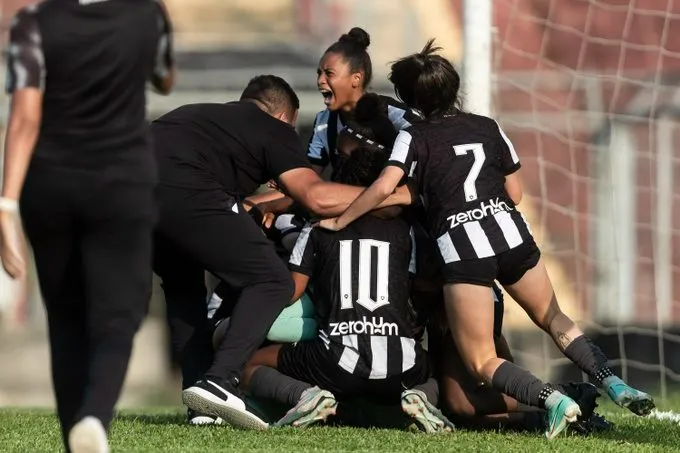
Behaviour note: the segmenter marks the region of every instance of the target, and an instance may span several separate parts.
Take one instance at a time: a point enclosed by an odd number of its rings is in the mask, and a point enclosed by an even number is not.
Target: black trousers
[[[294,289],[290,273],[263,232],[235,200],[220,190],[194,190],[160,186],[158,191],[160,206],[159,223],[155,237],[154,270],[161,279],[166,301],[172,348],[181,365],[185,389],[204,376],[223,381],[239,380],[245,365],[265,338],[266,334],[278,315],[291,299]],[[204,274],[206,270],[216,276],[238,295],[231,317],[230,327],[219,349],[213,354],[207,318],[206,288]]]
[[[21,211],[26,233],[34,252],[40,286],[46,310],[49,333],[52,375],[58,414],[65,441],[71,426],[85,416],[95,416],[108,428],[125,378],[134,337],[147,311],[151,292],[151,260],[152,234],[156,216],[153,183],[149,182],[134,182],[108,177],[105,173],[62,168],[34,161],[29,169],[21,199]]]

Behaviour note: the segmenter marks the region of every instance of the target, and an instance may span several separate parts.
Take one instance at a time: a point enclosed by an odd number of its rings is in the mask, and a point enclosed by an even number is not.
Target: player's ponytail
[[[334,53],[342,55],[343,59],[348,62],[353,73],[363,73],[362,87],[365,89],[369,86],[372,78],[372,62],[367,50],[370,44],[370,36],[366,31],[358,27],[354,27],[348,33],[344,34],[333,44],[327,49],[325,53]]]
[[[461,110],[460,101],[458,94],[460,86],[460,76],[451,63],[436,53],[442,49],[434,45],[434,39],[430,39],[421,51],[398,60],[392,64],[389,79],[394,84],[396,96],[410,107],[419,111],[426,118],[434,118],[453,113]]]

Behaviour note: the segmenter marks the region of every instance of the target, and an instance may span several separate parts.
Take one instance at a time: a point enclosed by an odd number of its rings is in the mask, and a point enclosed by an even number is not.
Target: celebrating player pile
[[[140,2],[134,15],[113,7],[119,2],[53,2],[22,12],[13,26],[10,90],[14,95],[0,213],[0,257],[9,274],[20,275],[25,266],[15,210],[36,137],[38,141],[21,202],[25,224],[36,255],[50,329],[53,374],[63,436],[72,451],[108,451],[106,433],[125,373],[134,334],[145,310],[151,273],[151,239],[153,230],[153,268],[163,282],[172,343],[182,368],[182,394],[191,424],[222,423],[252,429],[325,423],[413,426],[430,433],[453,431],[451,418],[466,424],[502,423],[543,430],[551,440],[571,423],[582,433],[611,427],[595,413],[597,390],[590,384],[549,385],[514,363],[501,331],[503,300],[498,281],[557,346],[618,404],[644,416],[655,406],[650,396],[627,385],[608,368],[606,357],[560,309],[528,223],[516,208],[522,197],[519,156],[495,120],[463,112],[458,102],[459,74],[429,41],[422,51],[393,63],[390,77],[400,101],[366,92],[372,76],[368,33],[355,27],[327,49],[319,63],[316,82],[327,106],[316,118],[307,153],[295,131],[300,99],[282,78],[264,74],[251,79],[237,102],[185,105],[152,122],[154,163],[143,123],[143,85],[149,77],[160,91],[168,92],[172,84],[171,25],[157,2]],[[77,38],[57,33],[44,18],[48,11],[80,25]],[[124,56],[117,71],[89,72],[103,51]],[[358,408],[359,402],[386,405],[376,418]],[[205,272],[220,280],[216,293],[206,298]],[[398,423],[387,423],[390,404],[397,408]],[[219,304],[210,323],[206,299]],[[156,165],[158,169],[157,208],[152,199]],[[42,48],[46,36],[71,52],[58,51],[56,44]],[[285,407],[275,415],[264,406],[273,402]],[[268,181],[273,189],[262,195],[253,193]],[[331,165],[331,182],[318,176]],[[117,39],[100,40],[100,29]],[[62,103],[70,91],[78,101]],[[424,332],[429,333],[429,351],[424,345]],[[437,407],[441,384],[443,411]],[[39,135],[41,104],[45,108]]]

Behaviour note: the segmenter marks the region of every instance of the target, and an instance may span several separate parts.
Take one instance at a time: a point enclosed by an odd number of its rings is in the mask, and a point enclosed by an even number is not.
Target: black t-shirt
[[[410,274],[415,272],[415,251],[410,224],[401,218],[385,220],[367,214],[338,233],[308,226],[304,228],[297,241],[289,261],[289,269],[309,276],[320,328],[320,340],[327,344],[340,367],[350,373],[366,378],[379,379],[396,375],[410,369],[421,356],[422,350],[416,337],[419,327],[410,303]]]
[[[422,202],[425,207],[429,234],[439,241],[439,246],[446,262],[492,256],[522,243],[530,234],[524,220],[505,191],[505,176],[517,171],[520,167],[519,159],[512,144],[496,122],[492,119],[472,114],[461,113],[438,120],[419,122],[399,133],[387,165],[399,166],[417,183]]]
[[[8,52],[7,93],[27,88],[37,88],[43,91],[43,112],[40,131],[34,157],[62,165],[111,170],[112,166],[129,161],[132,175],[139,164],[152,162],[146,117],[146,84],[152,76],[165,77],[172,66],[171,24],[161,3],[153,0],[110,0],[104,1],[48,0],[20,10],[12,22]]]
[[[151,126],[160,171],[160,184],[170,186],[194,189],[218,189],[234,195],[243,196],[252,194],[258,186],[294,168],[309,167],[301,140],[293,127],[271,116],[249,100],[222,104],[195,104],[183,106],[156,119]]]

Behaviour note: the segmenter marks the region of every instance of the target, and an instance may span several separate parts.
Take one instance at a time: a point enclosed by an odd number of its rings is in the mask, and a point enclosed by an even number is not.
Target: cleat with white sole
[[[454,424],[443,415],[440,410],[429,403],[426,396],[422,391],[410,389],[401,393],[401,405],[403,412],[415,421],[419,429],[428,433],[434,433],[451,432],[455,430]]]
[[[333,394],[327,390],[323,390],[318,387],[312,387],[303,392],[300,399],[297,404],[282,417],[274,426],[279,427],[287,426],[300,427],[309,426],[318,423],[325,422],[329,416],[336,414],[338,404]]]

